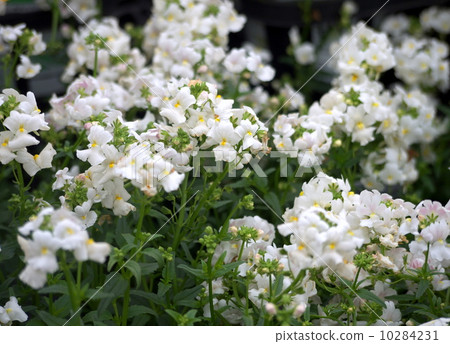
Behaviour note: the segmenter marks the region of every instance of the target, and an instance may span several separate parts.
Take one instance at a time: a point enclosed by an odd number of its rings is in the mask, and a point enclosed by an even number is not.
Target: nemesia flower
[[[18,301],[16,297],[12,296],[8,302],[6,303],[4,307],[0,307],[0,323],[5,324],[9,324],[13,321],[15,321],[24,322],[28,320],[28,315],[23,311],[21,307],[18,303]]]

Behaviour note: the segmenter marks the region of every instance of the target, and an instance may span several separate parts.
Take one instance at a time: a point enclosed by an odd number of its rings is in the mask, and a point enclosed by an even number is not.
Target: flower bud
[[[294,318],[295,317],[299,317],[304,313],[306,309],[306,305],[303,303],[302,303],[298,305],[295,309],[293,313]]]
[[[266,310],[268,314],[273,315],[275,315],[277,313],[276,306],[272,303],[267,303],[265,307]]]

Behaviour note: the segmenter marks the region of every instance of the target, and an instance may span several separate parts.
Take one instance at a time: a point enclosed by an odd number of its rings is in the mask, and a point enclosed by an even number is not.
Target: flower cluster
[[[425,31],[429,30],[433,30],[441,34],[450,34],[450,8],[443,8],[434,6],[424,10],[420,15],[420,22],[421,26]]]
[[[285,223],[278,227],[280,234],[290,237],[291,244],[283,247],[287,254],[289,269],[296,275],[303,269],[323,268],[322,274],[326,280],[335,279],[334,273],[347,280],[354,281],[358,287],[370,286],[370,274],[388,270],[394,273],[406,273],[412,275],[418,275],[425,264],[434,272],[432,286],[435,291],[448,289],[450,282],[443,271],[449,266],[450,248],[447,242],[450,225],[449,217],[450,203],[444,207],[438,202],[425,201],[416,206],[401,199],[393,199],[390,195],[366,190],[357,195],[351,190],[348,182],[321,174],[302,186],[300,196],[296,198],[292,209],[288,209],[283,216]],[[392,302],[387,302],[381,318],[392,325],[400,324],[401,315]],[[388,281],[377,281],[373,286],[374,293],[383,300],[387,296],[395,294],[395,290],[391,289]],[[417,284],[413,283],[408,286],[411,293],[417,289]]]
[[[395,60],[392,46],[386,34],[376,32],[360,22],[352,27],[351,31],[340,38],[338,42],[334,43],[331,48],[331,53],[337,53],[335,62],[338,71],[342,78],[357,79],[367,74],[370,78],[375,78],[381,73],[392,68],[395,64]]]
[[[31,155],[27,149],[30,146],[37,145],[40,141],[32,134],[42,130],[49,130],[48,124],[45,120],[44,115],[37,106],[35,97],[32,92],[28,92],[26,96],[20,94],[16,91],[12,89],[5,89],[0,96],[0,118],[3,131],[0,132],[0,163],[7,164],[14,160],[22,164],[25,170],[30,176],[34,176],[39,170],[52,167],[52,160],[56,152],[50,143],[38,154]]]
[[[314,296],[317,292],[314,282],[310,280],[310,275],[306,274],[300,281],[294,279],[298,273],[288,274],[289,269],[288,256],[274,245],[275,231],[274,226],[258,216],[252,217],[248,216],[240,219],[234,219],[230,221],[228,230],[230,241],[222,241],[215,249],[213,257],[213,264],[220,260],[226,264],[234,261],[243,262],[235,269],[238,275],[248,280],[248,296],[251,302],[257,307],[265,310],[272,315],[276,313],[276,306],[269,301],[273,294],[272,285],[277,274],[285,272],[289,275],[284,276],[281,290],[291,289],[279,305],[283,304],[283,311],[287,311],[291,315],[297,318],[301,316],[306,309],[309,298]],[[218,309],[227,306],[227,310],[221,314],[232,324],[242,324],[242,310],[235,306],[242,302],[233,296],[233,281],[225,278],[220,278],[213,281],[214,307]],[[207,304],[204,309],[205,316],[209,316],[210,312]]]
[[[286,222],[278,227],[282,235],[290,235],[292,245],[284,247],[289,253],[289,266],[296,271],[311,267],[326,266],[324,273],[329,274],[335,272],[347,279],[353,280],[356,272],[355,264],[357,252],[365,251],[373,255],[375,259],[373,267],[386,268],[396,272],[409,268],[420,269],[425,262],[425,252],[429,249],[427,264],[433,269],[440,271],[449,265],[450,248],[446,241],[449,231],[449,211],[450,203],[444,208],[439,202],[423,201],[416,208],[413,204],[400,199],[393,199],[389,194],[380,194],[377,190],[369,191],[365,190],[358,195],[351,191],[348,182],[340,179],[334,179],[320,172],[318,177],[303,185],[301,195],[296,198],[293,209],[288,209],[283,216]],[[448,283],[443,275],[438,275],[436,282]],[[414,234],[415,239],[410,241],[406,238],[407,234]],[[437,283],[436,290],[441,290]]]
[[[350,141],[366,147],[370,142],[375,149],[366,149],[366,155],[361,163],[363,174],[362,182],[368,187],[381,188],[385,185],[402,184],[416,180],[417,172],[414,159],[408,153],[414,144],[421,144],[423,152],[444,130],[440,120],[436,118],[436,107],[434,98],[418,89],[414,88],[408,90],[398,85],[391,91],[386,90],[383,84],[373,78],[378,78],[381,72],[393,66],[394,52],[385,34],[377,34],[371,29],[359,25],[353,28],[359,45],[354,45],[352,40],[337,56],[339,76],[335,81],[336,86],[311,105],[307,112],[307,116],[301,116],[297,112],[286,115],[279,115],[274,125],[274,145],[278,150],[298,157],[300,165],[308,167],[322,162],[332,146],[340,147]],[[429,153],[428,160],[433,160]]]
[[[39,63],[33,64],[29,57],[42,54],[46,50],[46,45],[42,38],[42,34],[37,32],[33,29],[28,29],[25,24],[19,24],[15,26],[0,26],[0,58],[3,55],[4,62],[16,69],[15,70],[18,78],[28,79],[32,78],[40,72],[41,66]],[[13,51],[20,60],[20,64],[15,65],[14,56],[9,56]]]
[[[273,80],[275,73],[273,68],[268,65],[269,56],[263,52],[258,52],[252,45],[247,45],[242,48],[227,51],[228,35],[232,32],[240,31],[245,23],[245,17],[237,14],[230,1],[200,1],[185,1],[175,2],[155,1],[154,16],[145,26],[143,48],[152,58],[152,64],[151,69],[153,73],[162,73],[171,77],[196,78],[218,85],[227,81],[231,81],[244,92],[249,89],[244,85],[238,85],[238,79],[249,79],[254,84]]]
[[[437,87],[443,91],[447,90],[449,86],[449,60],[448,62],[449,49],[448,45],[444,42],[434,39],[416,39],[412,37],[403,37],[402,43],[394,52],[396,60],[396,64],[395,69],[397,77],[409,85],[421,85],[427,87]]]
[[[110,251],[110,247],[108,243],[96,242],[90,238],[85,226],[76,213],[74,213],[64,208],[56,209],[48,207],[43,209],[33,218],[19,229],[18,241],[21,248],[24,252],[26,265],[25,269],[20,273],[19,278],[25,283],[36,289],[42,288],[46,282],[47,278],[47,274],[58,272],[57,250],[71,251],[77,261],[82,261],[91,260],[100,263],[104,263]]]
[[[70,60],[62,77],[62,81],[70,82],[78,72],[96,71],[101,79],[113,81],[135,74],[145,65],[145,58],[137,48],[131,48],[131,38],[124,30],[120,28],[116,18],[109,17],[98,20],[94,19],[90,21],[87,26],[81,27],[79,31],[73,33],[72,41],[68,47],[67,52]]]

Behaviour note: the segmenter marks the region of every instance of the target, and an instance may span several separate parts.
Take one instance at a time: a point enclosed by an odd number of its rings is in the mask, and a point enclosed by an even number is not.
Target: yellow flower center
[[[356,125],[359,130],[361,130],[365,128],[364,123],[362,122],[358,122]]]
[[[48,253],[48,249],[46,247],[42,247],[41,249],[41,253],[42,255],[46,255]]]
[[[223,147],[227,142],[225,138],[224,138],[223,138],[221,143],[220,143]]]
[[[177,103],[173,106],[176,108],[180,107],[180,104],[178,100]]]
[[[302,250],[306,247],[305,246],[304,244],[300,244],[297,248],[300,252]]]
[[[331,243],[328,245],[330,249],[335,249],[335,243]]]
[[[91,245],[94,244],[94,240],[90,238],[90,240],[89,238],[86,242],[87,245]]]
[[[298,217],[294,216],[291,216],[289,220],[291,222],[293,222],[298,221]]]
[[[37,158],[39,158],[39,155],[37,154],[36,153],[33,157],[33,158],[36,162]]]
[[[21,126],[20,124],[19,131],[19,132],[23,133],[25,131],[23,123]]]
[[[119,201],[123,199],[120,195],[116,195],[115,200]]]

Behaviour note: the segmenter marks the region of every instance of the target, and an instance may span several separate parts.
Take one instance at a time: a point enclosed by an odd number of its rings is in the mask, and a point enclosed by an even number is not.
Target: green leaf
[[[362,298],[371,301],[375,302],[384,308],[386,308],[385,302],[382,300],[380,298],[370,291],[366,289],[360,289],[355,292]]]
[[[283,212],[281,208],[280,202],[277,196],[274,192],[271,191],[264,196],[264,199],[271,208],[279,215],[283,214]]]
[[[232,200],[221,200],[223,201],[218,201],[214,202],[213,206],[212,204],[212,209],[216,209],[221,207],[222,206],[230,203],[234,201]]]
[[[167,221],[168,219],[168,217],[160,212],[154,209],[150,209],[148,213],[148,215],[154,218],[157,218],[163,220],[163,221]]]
[[[419,299],[420,299],[423,294],[424,294],[426,290],[429,286],[429,282],[430,281],[422,279],[424,280],[420,280],[416,294],[416,298]]]
[[[277,295],[281,294],[283,287],[283,282],[284,278],[283,274],[279,274],[276,279],[274,283],[273,288],[275,295]]]
[[[139,263],[143,275],[149,275],[156,271],[159,268],[158,263]]]
[[[162,297],[163,296],[168,292],[171,287],[171,285],[169,284],[165,284],[161,282],[159,282],[158,285],[158,296]]]
[[[66,319],[62,319],[52,315],[50,313],[40,310],[41,311],[36,311],[36,312],[41,320],[47,325],[50,326],[62,326],[66,321]]]
[[[138,296],[150,301],[151,302],[155,304],[162,305],[164,305],[165,301],[162,297],[159,296],[154,293],[147,292],[140,290],[131,290],[130,293],[132,295]]]
[[[149,314],[154,316],[157,317],[158,315],[154,310],[148,307],[141,305],[133,305],[129,307],[128,314],[129,318],[132,318],[141,315],[145,314]]]
[[[197,302],[196,299],[197,296],[203,288],[203,286],[202,285],[198,285],[192,288],[183,290],[177,294],[175,296],[173,300],[174,304],[177,305],[181,306],[194,307],[195,303]]]
[[[54,293],[55,294],[68,294],[68,289],[66,284],[54,284],[56,285],[51,285],[40,289],[38,292],[40,294]]]
[[[132,273],[136,280],[137,285],[139,286],[141,279],[142,272],[140,266],[136,261],[130,260],[123,266],[127,269]]]
[[[147,248],[143,250],[142,249],[141,253],[152,258],[157,262],[159,266],[162,266],[164,264],[164,260],[161,253],[162,252],[155,248]]]
[[[175,321],[176,322],[178,323],[180,319],[182,316],[182,315],[175,311],[168,309],[166,309],[165,312],[171,316]]]
[[[240,265],[243,264],[243,261],[238,261],[228,264],[224,265],[222,268],[213,271],[213,275],[212,278],[215,279],[224,275],[230,271],[234,269]]]
[[[203,280],[206,280],[207,278],[207,277],[201,269],[196,269],[183,264],[181,265],[180,265],[177,267]]]

